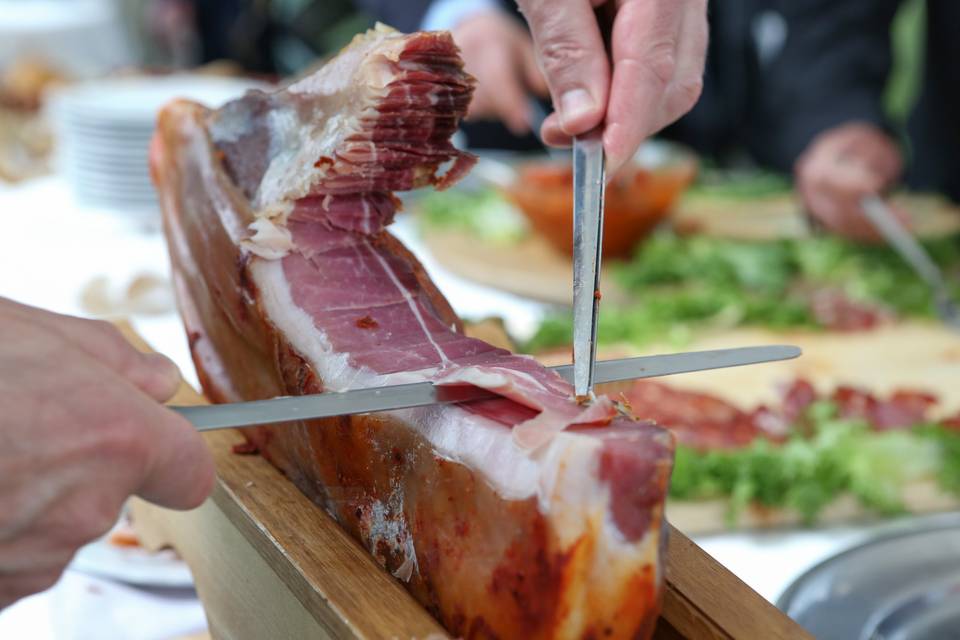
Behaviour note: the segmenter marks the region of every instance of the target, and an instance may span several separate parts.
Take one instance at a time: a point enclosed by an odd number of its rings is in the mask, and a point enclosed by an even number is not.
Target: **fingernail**
[[[595,103],[591,95],[585,89],[577,88],[568,91],[562,94],[560,102],[561,111],[560,115],[563,126],[565,129],[569,127],[570,123],[591,113],[595,108]]]

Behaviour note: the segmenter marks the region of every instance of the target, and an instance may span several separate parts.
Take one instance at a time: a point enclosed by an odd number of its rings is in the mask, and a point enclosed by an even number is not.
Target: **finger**
[[[886,186],[897,180],[902,171],[902,156],[895,140],[874,124],[860,122],[852,122],[838,126],[819,135],[814,143],[827,153],[833,152],[846,161],[858,162],[867,166],[872,171],[883,177]]]
[[[903,226],[909,230],[912,230],[914,226],[914,221],[907,211],[901,206],[888,201],[887,204],[892,213]]]
[[[657,129],[666,116],[662,111],[662,104],[677,71],[677,53],[687,11],[700,10],[700,2],[652,2],[641,0],[629,0],[620,6],[614,25],[612,37],[613,72],[604,138],[604,143],[612,173],[632,156],[642,141]],[[697,42],[685,46],[685,50],[705,47],[705,40],[699,40],[699,27],[695,19],[687,30],[696,30]],[[683,113],[667,114],[675,119]]]
[[[560,124],[559,114],[553,113],[545,118],[541,128],[541,137],[545,144],[556,147],[569,147],[572,143],[572,137],[564,132]]]
[[[879,236],[862,211],[861,200],[865,196],[876,192],[881,180],[863,165],[841,161],[829,162],[824,161],[811,166],[807,171],[801,193],[808,210],[825,224],[831,231],[850,238],[863,241],[876,241]]]
[[[150,454],[141,483],[135,493],[148,501],[171,509],[191,509],[200,505],[212,491],[215,479],[215,471],[211,454],[203,439],[188,421],[172,411],[158,405],[153,405],[151,419],[151,435],[156,445]]]
[[[160,402],[166,401],[175,394],[180,385],[182,377],[176,365],[168,358],[160,354],[140,352],[129,343],[115,326],[105,321],[91,320],[36,310],[37,314],[31,313],[29,320],[34,321],[55,332],[69,342],[126,379],[152,398]]]
[[[201,503],[212,489],[214,477],[212,457],[203,439],[186,419],[143,393],[130,382],[100,363],[82,356],[66,359],[65,377],[78,382],[63,387],[59,404],[69,408],[76,424],[84,427],[62,445],[77,459],[93,465],[86,477],[104,477],[109,479],[91,495],[96,498],[85,508],[91,518],[84,520],[94,531],[113,519],[126,496],[135,494],[162,506],[177,509],[193,508]]]
[[[687,8],[683,15],[679,39],[677,45],[675,74],[667,89],[665,98],[661,106],[660,119],[655,125],[653,133],[671,124],[683,115],[690,111],[699,99],[702,92],[709,29],[706,13],[706,0],[687,0]]]
[[[553,2],[549,0],[519,0],[518,5],[529,23],[541,66],[556,110],[559,114],[561,128],[567,135],[577,135],[593,129],[603,120],[608,97],[610,72],[609,64],[592,6],[587,0],[571,0],[564,2]]]
[[[7,576],[0,575],[0,610],[25,597],[48,590],[56,584],[63,571],[49,571]]]
[[[0,576],[11,576],[17,574],[41,573],[54,574],[61,572],[70,562],[75,554],[75,550],[81,545],[66,546],[50,539],[49,531],[36,527],[28,535],[22,536],[11,544],[5,545],[3,553],[0,557]]]

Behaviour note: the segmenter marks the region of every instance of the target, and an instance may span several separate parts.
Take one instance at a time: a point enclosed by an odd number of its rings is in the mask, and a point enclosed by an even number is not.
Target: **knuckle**
[[[699,74],[692,77],[684,79],[676,85],[677,102],[676,111],[672,116],[676,117],[691,110],[701,97],[704,85],[703,78]]]
[[[139,354],[116,327],[109,322],[101,320],[91,320],[94,331],[98,334],[102,342],[105,352],[99,354],[100,358],[112,361],[122,368],[133,366],[138,358]]]
[[[555,38],[543,42],[540,48],[540,61],[545,72],[552,77],[574,69],[586,59],[586,51],[580,44],[568,38]]]
[[[661,86],[665,87],[673,80],[676,70],[677,65],[674,44],[672,40],[664,40],[656,43],[651,47],[646,57],[645,65],[649,71],[653,79]]]
[[[121,341],[125,343],[125,341],[120,332],[114,325],[107,321],[96,319],[91,319],[87,321],[92,329],[101,335],[105,340],[114,344],[119,344]]]

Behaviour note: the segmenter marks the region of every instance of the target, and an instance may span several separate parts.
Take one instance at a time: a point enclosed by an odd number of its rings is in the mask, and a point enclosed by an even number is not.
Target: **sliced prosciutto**
[[[381,27],[360,37],[317,73],[274,94],[252,93],[214,113],[187,101],[174,102],[161,113],[150,162],[161,199],[180,307],[204,391],[216,403],[430,380],[445,385],[478,385],[497,392],[496,399],[246,430],[250,450],[256,448],[363,544],[454,635],[473,638],[649,638],[658,615],[662,573],[663,503],[672,462],[673,438],[652,424],[635,420],[606,397],[580,406],[569,384],[528,357],[515,355],[464,335],[458,319],[412,255],[384,229],[399,205],[393,191],[431,185],[443,189],[468,169],[473,160],[448,142],[467,106],[473,86],[448,33],[402,34]]]

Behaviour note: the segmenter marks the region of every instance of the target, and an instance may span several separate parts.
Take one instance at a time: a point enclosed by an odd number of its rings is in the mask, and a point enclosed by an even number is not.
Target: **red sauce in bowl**
[[[672,206],[682,192],[692,181],[696,172],[696,163],[691,159],[655,169],[648,169],[633,165],[625,168],[606,186],[603,248],[605,257],[628,257],[636,244],[669,214]],[[507,192],[507,196],[525,215],[533,228],[550,242],[557,250],[572,255],[573,185],[572,166],[543,160],[519,166],[517,182]]]

